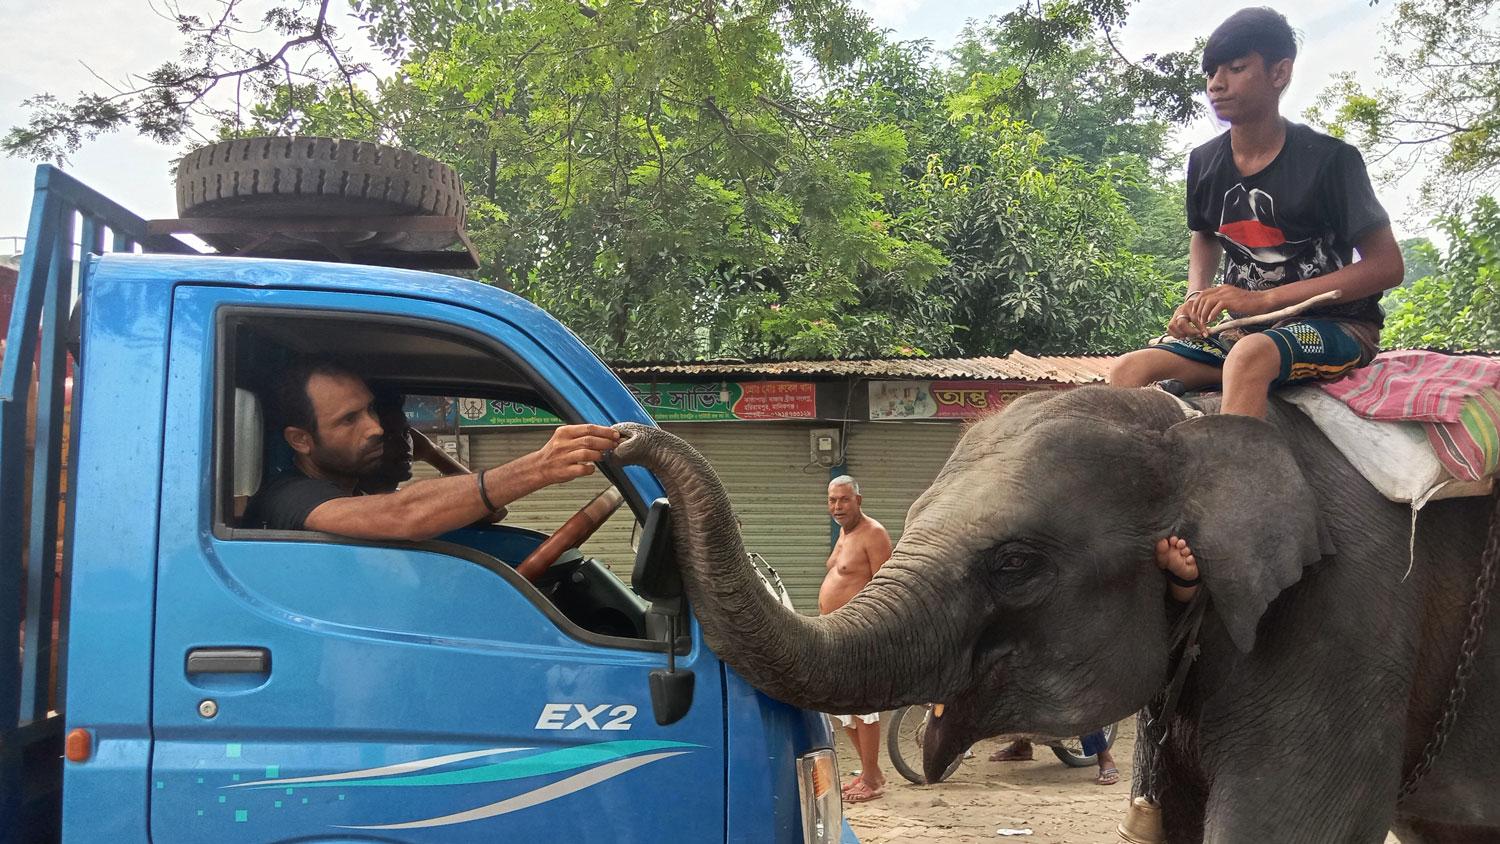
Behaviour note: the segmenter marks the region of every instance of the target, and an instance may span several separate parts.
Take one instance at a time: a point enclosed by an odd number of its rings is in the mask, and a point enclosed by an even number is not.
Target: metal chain
[[[1158,782],[1160,766],[1159,756],[1168,736],[1170,721],[1175,714],[1178,699],[1190,668],[1198,655],[1197,635],[1207,606],[1207,593],[1200,589],[1178,620],[1169,636],[1169,671],[1168,680],[1159,693],[1147,705],[1138,721],[1145,743],[1143,762],[1146,768],[1144,797],[1159,804]],[[1170,657],[1177,653],[1176,660]]]
[[[1475,659],[1483,634],[1490,593],[1496,579],[1496,564],[1500,554],[1500,483],[1497,484],[1493,497],[1495,505],[1490,518],[1488,537],[1483,553],[1481,569],[1475,583],[1475,594],[1471,604],[1466,632],[1460,648],[1459,662],[1449,694],[1432,736],[1424,747],[1420,761],[1406,777],[1398,794],[1398,803],[1414,793],[1441,753],[1466,695],[1467,685],[1475,666]]]
[[[1160,796],[1158,788],[1160,766],[1160,756],[1167,737],[1167,726],[1161,718],[1161,710],[1152,708],[1154,704],[1163,699],[1164,695],[1146,708],[1141,726],[1145,728],[1142,732],[1145,743],[1143,760],[1146,766],[1145,786],[1144,795],[1153,803],[1160,804]]]

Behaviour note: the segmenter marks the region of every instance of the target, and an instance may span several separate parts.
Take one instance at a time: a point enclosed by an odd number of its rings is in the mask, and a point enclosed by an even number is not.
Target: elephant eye
[[[1038,562],[1040,554],[1033,549],[1022,545],[1009,543],[996,549],[992,558],[995,569],[999,571],[1011,573],[1024,571],[1034,566]]]
[[[1002,556],[1000,562],[999,569],[1003,571],[1018,571],[1027,567],[1032,561],[1032,556],[1021,553],[1009,553]]]

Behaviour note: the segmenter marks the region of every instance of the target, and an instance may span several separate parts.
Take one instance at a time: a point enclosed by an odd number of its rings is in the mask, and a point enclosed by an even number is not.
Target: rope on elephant
[[[1465,635],[1461,645],[1458,664],[1450,690],[1432,736],[1424,747],[1421,758],[1406,778],[1398,794],[1398,802],[1403,801],[1414,793],[1441,753],[1466,695],[1467,683],[1472,675],[1479,645],[1483,635],[1490,593],[1496,578],[1496,563],[1500,556],[1500,483],[1492,494],[1493,505],[1489,523],[1488,536],[1482,555],[1480,572],[1475,583],[1475,594],[1471,604]]]

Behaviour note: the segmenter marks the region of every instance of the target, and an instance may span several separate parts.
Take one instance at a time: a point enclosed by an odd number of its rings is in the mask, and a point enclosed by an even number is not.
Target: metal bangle
[[[493,466],[476,473],[477,482],[479,494],[483,504],[491,514],[500,508],[493,503],[488,494],[485,484],[485,475]]]

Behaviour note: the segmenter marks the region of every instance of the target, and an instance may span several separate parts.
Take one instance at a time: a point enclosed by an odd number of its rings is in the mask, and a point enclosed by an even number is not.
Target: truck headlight
[[[830,749],[812,751],[797,758],[797,774],[801,807],[804,844],[835,844],[840,840],[842,825],[842,804],[835,752]]]

